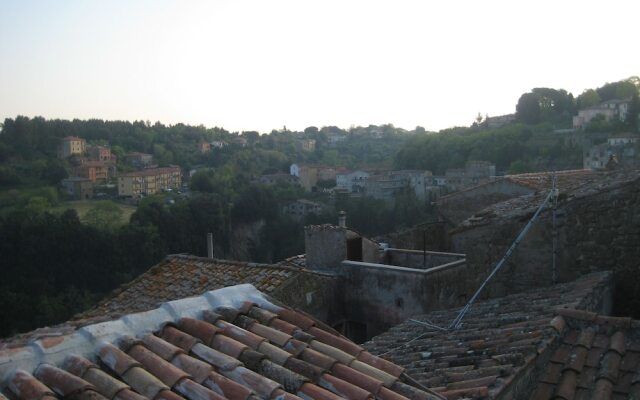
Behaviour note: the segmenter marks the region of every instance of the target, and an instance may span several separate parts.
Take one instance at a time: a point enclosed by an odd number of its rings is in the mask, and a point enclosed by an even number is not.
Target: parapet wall
[[[462,260],[465,258],[465,254],[455,253],[448,253],[428,251],[389,248],[385,252],[385,256],[384,263],[390,265],[420,269],[428,269],[444,265]]]
[[[341,263],[345,286],[344,297],[345,317],[349,320],[366,326],[366,336],[369,338],[379,334],[413,316],[426,313],[430,311],[449,308],[463,305],[476,288],[467,285],[466,274],[466,265],[463,259],[450,264],[424,270],[387,265],[347,261]]]

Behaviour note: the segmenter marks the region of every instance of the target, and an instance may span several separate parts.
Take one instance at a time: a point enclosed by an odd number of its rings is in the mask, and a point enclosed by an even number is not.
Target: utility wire
[[[415,323],[432,330],[445,331],[449,331],[460,328],[463,320],[482,291],[502,267],[514,251],[524,238],[535,222],[544,208],[553,200],[553,240],[553,263],[552,278],[555,283],[556,277],[556,267],[555,263],[556,243],[556,226],[555,222],[558,197],[558,190],[556,186],[556,175],[554,172],[552,180],[552,188],[542,203],[503,256],[489,275],[480,286],[471,298],[460,311],[448,327],[441,327],[429,321],[426,322],[413,319],[409,319],[409,321]],[[383,356],[396,351],[404,347],[417,340],[421,339],[429,334],[429,332],[424,332],[404,343],[381,354],[378,356]]]

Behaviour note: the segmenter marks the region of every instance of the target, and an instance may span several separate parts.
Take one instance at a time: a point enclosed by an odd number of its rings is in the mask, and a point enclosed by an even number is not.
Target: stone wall
[[[346,238],[347,230],[341,227],[332,225],[313,225],[305,227],[305,242],[306,264],[308,268],[320,271],[334,271],[339,268],[341,261],[347,258],[347,245]]]
[[[614,314],[640,316],[640,285],[639,262],[640,258],[640,179],[635,178],[617,183],[613,182],[601,188],[589,188],[560,197],[558,217],[558,238],[557,277],[559,282],[571,281],[581,275],[598,270],[614,270]],[[546,210],[486,291],[483,297],[497,297],[534,287],[546,286],[552,283],[552,220],[550,210]],[[480,284],[516,237],[533,213],[534,207],[527,212],[507,218],[496,215],[484,221],[480,219],[471,226],[461,227],[452,232],[452,250],[466,253],[470,280]]]
[[[450,221],[455,224],[459,223],[485,208],[493,204],[523,195],[532,193],[536,191],[530,188],[513,182],[506,178],[502,178],[491,182],[454,193],[440,198],[437,203],[438,207],[438,211]]]
[[[409,229],[398,232],[391,233],[379,238],[379,241],[387,243],[392,247],[405,249],[422,250],[446,252],[451,250],[451,245],[450,238],[446,231],[452,227],[445,222],[418,225]]]
[[[300,272],[271,294],[276,299],[287,306],[302,310],[331,325],[335,322],[345,318],[343,293],[344,283],[342,279],[336,276],[309,272]]]
[[[344,295],[345,318],[349,320],[366,326],[366,336],[369,338],[381,333],[413,316],[426,313],[435,310],[456,307],[464,304],[474,289],[467,284],[466,275],[466,267],[464,263],[447,268],[435,268],[428,270],[411,269],[385,265],[345,261],[342,268],[346,290]]]

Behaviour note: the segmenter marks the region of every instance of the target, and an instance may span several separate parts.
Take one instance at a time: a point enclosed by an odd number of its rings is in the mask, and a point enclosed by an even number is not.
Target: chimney
[[[339,215],[338,220],[338,226],[344,228],[346,228],[346,212],[344,211],[340,211],[338,215]]]
[[[207,236],[207,245],[208,257],[209,259],[213,259],[214,258],[213,241],[213,235],[212,233],[208,233]]]

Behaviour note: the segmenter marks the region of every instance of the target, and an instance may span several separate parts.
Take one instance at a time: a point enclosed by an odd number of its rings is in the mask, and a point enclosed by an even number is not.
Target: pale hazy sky
[[[412,130],[417,124],[431,130],[470,124],[478,112],[496,115],[513,112],[519,95],[537,86],[563,88],[577,95],[585,89],[640,74],[639,26],[640,0],[576,1],[561,0],[459,1],[240,0],[218,1],[112,0],[52,1],[0,0],[0,118],[39,115],[49,118],[91,118],[160,121],[167,124],[184,123],[266,132],[286,126],[290,129],[329,125],[348,126],[391,123]]]

